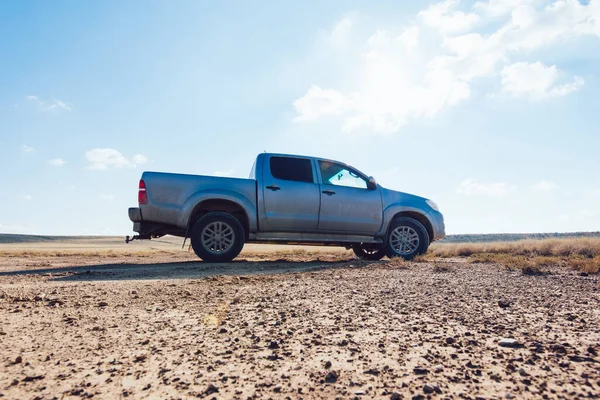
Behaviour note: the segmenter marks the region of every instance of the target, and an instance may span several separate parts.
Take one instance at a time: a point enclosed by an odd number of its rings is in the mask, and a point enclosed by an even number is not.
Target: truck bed
[[[229,191],[237,196],[242,196],[254,205],[256,211],[257,193],[257,182],[253,179],[234,178],[155,172],[143,172],[142,179],[145,183],[149,203],[140,205],[141,212],[143,220],[152,222],[170,224],[178,220],[177,227],[186,228],[187,220],[182,218],[182,213],[191,199],[209,191],[213,193],[218,192],[225,194]]]

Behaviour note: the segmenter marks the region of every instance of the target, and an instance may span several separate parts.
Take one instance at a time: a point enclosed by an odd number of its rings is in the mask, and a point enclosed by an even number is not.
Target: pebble
[[[335,383],[337,380],[339,376],[337,372],[335,371],[331,371],[326,375],[325,380],[325,382],[330,383]]]
[[[500,340],[498,344],[502,347],[508,347],[513,348],[520,347],[520,343],[516,340],[511,338],[504,338]]]
[[[413,372],[418,375],[423,375],[428,374],[429,371],[426,369],[419,366],[418,366],[414,368],[413,367]]]
[[[499,301],[498,299],[498,306],[502,308],[508,308],[511,304],[512,303],[508,300],[504,299],[500,299]]]

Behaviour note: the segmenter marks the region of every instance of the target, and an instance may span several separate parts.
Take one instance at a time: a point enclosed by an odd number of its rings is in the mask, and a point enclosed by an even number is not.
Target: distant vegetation
[[[543,267],[558,265],[567,266],[585,273],[600,273],[600,235],[592,236],[568,237],[564,238],[556,237],[544,239],[530,239],[507,242],[459,242],[455,243],[443,242],[435,242],[423,259],[428,260],[439,258],[468,257],[471,262],[492,263],[498,263],[510,269],[520,269],[524,273],[533,275],[544,273]]]
[[[474,243],[497,242],[509,242],[530,239],[537,240],[555,238],[589,238],[600,237],[600,231],[598,232],[585,232],[563,233],[534,233],[512,234],[465,234],[449,235],[438,243]]]
[[[0,243],[8,244],[19,243],[30,243],[49,242],[53,241],[74,240],[80,240],[84,239],[86,240],[101,239],[108,238],[104,236],[60,236],[38,235],[10,234],[0,234]]]

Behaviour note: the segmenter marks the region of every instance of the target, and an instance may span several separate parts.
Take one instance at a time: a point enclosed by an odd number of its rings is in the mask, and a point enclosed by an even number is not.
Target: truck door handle
[[[324,190],[326,191],[322,191],[322,193],[330,196],[335,194],[337,193],[331,190]]]
[[[268,185],[270,186],[266,186],[266,188],[271,190],[273,191],[277,191],[281,189],[279,186],[275,185]]]

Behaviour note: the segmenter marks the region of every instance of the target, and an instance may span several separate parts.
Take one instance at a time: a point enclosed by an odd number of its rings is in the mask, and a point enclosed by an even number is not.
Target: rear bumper
[[[128,209],[128,212],[129,218],[132,222],[137,223],[141,222],[143,221],[141,211],[141,209],[137,207],[133,207]]]

